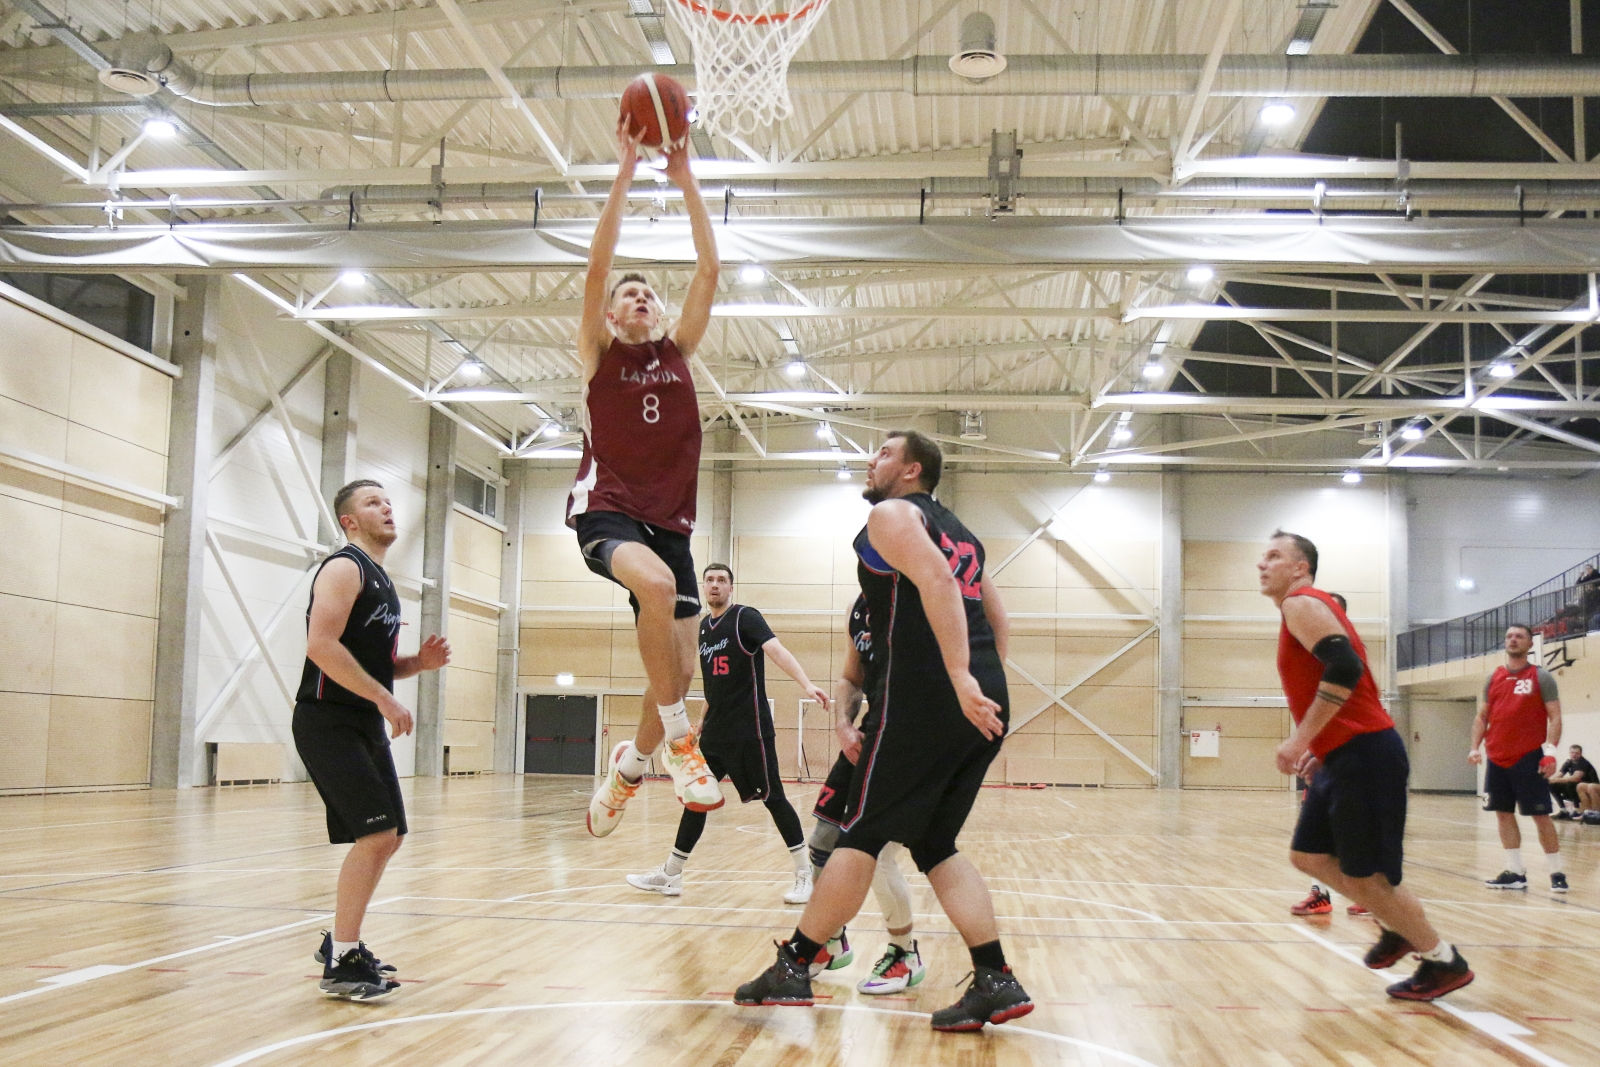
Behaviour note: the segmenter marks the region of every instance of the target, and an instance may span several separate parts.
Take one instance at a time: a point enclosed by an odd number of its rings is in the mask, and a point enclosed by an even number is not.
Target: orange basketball
[[[621,114],[627,119],[630,131],[636,135],[642,133],[641,148],[648,159],[659,153],[664,155],[685,141],[688,136],[690,103],[687,92],[679,82],[666,75],[647,72],[637,76],[624,90],[621,101]]]

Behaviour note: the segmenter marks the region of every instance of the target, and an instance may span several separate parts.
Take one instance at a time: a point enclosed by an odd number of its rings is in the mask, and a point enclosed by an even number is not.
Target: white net
[[[832,0],[673,0],[666,5],[679,28],[694,44],[697,87],[696,107],[703,125],[712,132],[746,137],[760,129],[789,117],[792,110],[786,86],[787,66]]]

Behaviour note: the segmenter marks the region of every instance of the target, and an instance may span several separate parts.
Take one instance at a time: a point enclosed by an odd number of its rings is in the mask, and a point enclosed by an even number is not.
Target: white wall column
[[[433,582],[422,589],[421,600],[420,637],[436,634],[447,636],[450,595],[450,540],[454,493],[457,424],[437,410],[430,410],[428,463],[425,504],[423,577]],[[416,739],[415,772],[416,776],[440,776],[443,772],[443,730],[448,669],[419,674],[415,733]]]
[[[1410,511],[1412,506],[1408,474],[1395,472],[1386,476],[1386,504],[1388,528],[1387,629],[1386,655],[1381,680],[1385,703],[1396,723],[1397,730],[1409,749],[1412,742],[1409,695],[1397,685],[1397,663],[1399,636],[1410,627],[1409,597]]]
[[[212,459],[217,337],[222,277],[201,275],[183,278],[189,298],[176,305],[172,319],[170,359],[183,370],[172,385],[166,492],[183,500],[183,506],[167,510],[163,531],[150,766],[151,783],[154,788],[184,788],[204,783],[204,762],[195,740],[210,468]]]
[[[502,474],[506,481],[500,517],[503,525],[499,599],[509,607],[500,614],[498,622],[497,659],[493,768],[496,773],[514,773],[521,739],[517,734],[517,690],[520,631],[520,597],[522,581],[522,542],[524,485],[528,466],[525,461],[507,460],[502,463]]]
[[[711,496],[712,510],[710,526],[711,543],[710,558],[699,562],[701,568],[710,563],[719,562],[732,566],[733,542],[732,529],[733,489],[733,462],[728,460],[713,461],[711,480]],[[733,430],[717,430],[712,435],[712,448],[718,452],[733,452],[738,446],[738,437]]]
[[[1159,623],[1157,768],[1160,774],[1159,785],[1165,789],[1179,789],[1182,785],[1184,592],[1183,587],[1183,474],[1172,471],[1162,474]]]

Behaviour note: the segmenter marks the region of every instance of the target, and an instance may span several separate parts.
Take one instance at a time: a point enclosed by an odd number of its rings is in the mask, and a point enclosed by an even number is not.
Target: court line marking
[[[1493,1012],[1463,1010],[1442,999],[1435,999],[1430,1005],[1460,1020],[1469,1026],[1545,1067],[1571,1067],[1564,1062],[1520,1040],[1524,1036],[1537,1036],[1536,1032],[1521,1026],[1506,1017]],[[1342,947],[1296,924],[1283,924],[1306,938],[1371,973],[1393,982],[1408,977],[1392,970],[1377,971],[1367,968],[1363,960]]]
[[[230,947],[245,942],[255,940],[288,930],[332,920],[332,913],[324,913],[299,921],[241,935],[232,935],[191,948],[124,965],[98,964],[41,979],[39,987],[0,997],[0,1005],[84,984],[91,981],[164,962]],[[387,905],[406,899],[405,897],[394,897],[370,903],[369,908]]]
[[[631,1000],[518,1005],[439,1012],[351,1025],[302,1035],[250,1050],[214,1065],[214,1067],[239,1067],[282,1050],[315,1043],[325,1038],[407,1024],[470,1016],[585,1008],[612,1008],[678,1006],[740,1008],[747,1007],[724,1000]],[[997,1034],[1017,1033],[1086,1049],[1133,1067],[1158,1067],[1144,1059],[1097,1043],[1014,1024],[993,1028]],[[832,1005],[816,1004],[812,1010],[862,1013],[928,1019],[930,1014],[896,1009],[886,1009],[860,1005]]]

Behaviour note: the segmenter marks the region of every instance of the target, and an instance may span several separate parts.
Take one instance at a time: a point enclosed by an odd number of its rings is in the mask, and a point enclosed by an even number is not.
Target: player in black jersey
[[[854,602],[847,621],[848,644],[845,665],[834,685],[835,730],[841,750],[820,792],[813,813],[816,819],[809,843],[813,868],[820,873],[835,848],[849,814],[846,803],[865,733],[876,734],[879,720],[877,702],[869,699],[867,712],[858,728],[856,718],[865,694],[873,690],[877,673],[865,594]],[[872,887],[890,936],[889,944],[867,976],[857,984],[858,991],[872,995],[893,994],[920,983],[927,973],[913,932],[913,918],[909,887],[899,868],[898,857],[904,846],[891,840],[879,853]],[[847,932],[842,926],[812,961],[808,970],[813,978],[825,970],[841,969],[853,960]]]
[[[957,851],[956,840],[1007,729],[1008,696],[1003,664],[1008,636],[1006,613],[985,570],[983,544],[931,495],[942,471],[942,455],[934,441],[915,431],[891,433],[869,463],[865,496],[874,506],[855,542],[859,581],[867,600],[874,658],[884,657],[874,684],[880,722],[865,738],[852,780],[842,836],[791,939],[780,945],[775,965],[735,992],[737,1004],[811,1005],[810,967],[829,935],[857,913],[871,883],[878,856],[886,841],[904,842],[970,950],[975,977],[958,1003],[933,1014],[932,1027],[942,1031],[975,1030],[1026,1015],[1034,1006],[1004,960],[989,890],[974,865]]]
[[[727,565],[714,563],[706,567],[702,576],[704,599],[711,612],[700,623],[698,647],[706,709],[697,736],[711,773],[718,782],[728,777],[744,803],[761,800],[774,820],[795,865],[794,887],[783,895],[787,903],[806,903],[812,892],[812,875],[800,819],[785,795],[780,775],[771,710],[765,688],[765,658],[769,658],[800,685],[805,694],[828,708],[831,700],[812,682],[794,656],[781,644],[756,608],[732,603],[733,573]],[[625,879],[636,888],[672,896],[681,895],[683,867],[704,830],[707,812],[684,808],[673,849],[662,867]]]
[[[348,543],[323,561],[314,582],[307,612],[307,655],[292,720],[296,749],[326,806],[329,842],[352,844],[339,873],[334,926],[315,955],[324,966],[320,989],[331,995],[367,1002],[392,992],[399,984],[385,977],[395,969],[379,961],[360,941],[365,910],[387,863],[407,831],[403,802],[384,721],[394,737],[413,732],[413,716],[393,695],[393,681],[446,666],[450,655],[448,641],[431,634],[414,655],[398,655],[401,602],[382,564],[397,535],[392,506],[380,483],[360,479],[338,490],[333,509]]]

